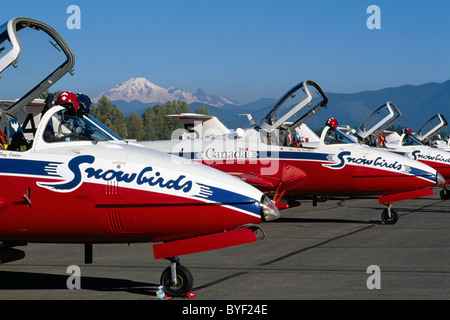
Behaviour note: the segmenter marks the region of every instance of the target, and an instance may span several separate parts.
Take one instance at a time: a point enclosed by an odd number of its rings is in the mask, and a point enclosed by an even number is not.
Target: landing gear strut
[[[164,288],[165,292],[168,296],[177,297],[184,296],[192,290],[193,284],[193,277],[190,271],[179,263],[179,257],[172,257],[167,259],[171,262],[171,266],[165,269],[161,276],[161,284]]]
[[[399,217],[398,211],[392,208],[392,203],[389,203],[386,209],[384,209],[381,215],[381,218],[384,224],[390,225],[394,224],[398,221]]]

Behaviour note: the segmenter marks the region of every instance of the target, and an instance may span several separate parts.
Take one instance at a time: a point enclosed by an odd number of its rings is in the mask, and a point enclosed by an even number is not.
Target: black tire
[[[173,286],[171,276],[171,266],[165,269],[161,276],[161,284],[164,288],[165,292],[167,296],[176,297],[180,297],[185,295],[191,291],[193,287],[193,277],[190,271],[186,268],[181,265],[177,264],[176,269],[177,276],[177,280],[178,284]]]
[[[391,225],[395,224],[398,220],[399,219],[399,215],[397,211],[395,209],[391,209],[391,217],[389,217],[388,213],[388,209],[384,209],[381,216],[382,222],[387,225]]]
[[[449,190],[445,189],[444,189],[440,191],[440,198],[443,200],[449,200],[450,198],[450,194]]]

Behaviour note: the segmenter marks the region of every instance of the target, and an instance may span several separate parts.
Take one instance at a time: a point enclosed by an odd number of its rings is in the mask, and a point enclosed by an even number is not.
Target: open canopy
[[[64,40],[54,29],[43,23],[29,18],[14,18],[0,26],[0,100],[14,100],[15,104],[2,106],[2,112],[14,117],[17,112],[29,104],[43,93],[68,72],[71,72],[75,62],[74,54]]]
[[[287,122],[291,122],[290,129],[292,131],[313,115],[320,109],[326,106],[328,98],[324,91],[313,81],[307,80],[296,85],[282,96],[267,115],[258,125],[259,128],[268,132],[272,132],[272,131],[280,128],[280,126]],[[306,111],[302,110],[306,107]]]
[[[442,129],[447,126],[447,122],[445,118],[442,114],[438,113],[438,114],[429,119],[417,132],[414,137],[418,140],[422,142],[433,135],[434,134],[438,132]]]
[[[363,140],[372,135],[373,136],[384,131],[390,126],[401,118],[402,114],[396,105],[392,102],[388,102],[383,105],[377,109],[366,119],[356,131],[356,135]]]

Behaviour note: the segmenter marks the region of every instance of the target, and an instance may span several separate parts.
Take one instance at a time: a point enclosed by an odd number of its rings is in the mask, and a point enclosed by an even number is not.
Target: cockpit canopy
[[[0,26],[0,99],[13,101],[13,104],[0,104],[1,112],[0,130],[7,130],[9,121],[15,118],[36,99],[56,82],[67,73],[72,71],[75,61],[74,55],[70,48],[64,40],[54,29],[43,23],[36,20],[25,18],[14,18]],[[10,135],[5,131],[6,136]]]
[[[424,142],[429,138],[430,138],[441,130],[447,126],[447,121],[443,115],[439,113],[438,114],[434,116],[425,123],[417,132],[414,136],[418,141]]]
[[[328,103],[328,98],[324,91],[314,81],[308,80],[298,84],[291,89],[280,98],[265,118],[261,120],[257,127],[265,131],[270,132],[278,129],[282,129],[282,125],[287,122],[291,122],[290,129],[291,133],[299,126]],[[308,105],[308,111],[303,111],[300,115],[299,112]],[[312,103],[314,103],[314,107],[310,108]]]
[[[39,21],[27,18],[14,18],[0,26],[0,99],[4,102],[0,103],[0,129],[4,135],[3,145],[9,144],[15,150],[14,144],[22,145],[24,137],[31,132],[23,128],[32,123],[31,134],[35,132],[34,120],[39,113],[27,111],[36,104],[36,99],[67,73],[72,71],[75,61],[74,55],[70,48],[61,36],[51,27]],[[13,138],[18,131],[19,134],[13,142]],[[27,143],[26,149],[30,148]]]
[[[360,126],[356,131],[356,135],[363,141],[370,136],[374,136],[377,134],[381,133],[394,123],[400,119],[402,115],[401,111],[397,107],[393,102],[388,102],[374,111]]]

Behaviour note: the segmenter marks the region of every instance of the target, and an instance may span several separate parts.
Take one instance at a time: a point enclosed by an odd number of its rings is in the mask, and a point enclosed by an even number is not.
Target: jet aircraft
[[[398,219],[398,213],[391,205],[397,201],[435,194],[429,187],[443,183],[442,177],[433,169],[423,164],[399,155],[361,145],[336,128],[336,124],[331,121],[324,129],[320,138],[303,123],[328,103],[328,97],[315,81],[307,80],[296,85],[280,98],[273,108],[258,124],[250,117],[252,127],[248,129],[239,128],[234,131],[227,132],[227,128],[212,125],[219,119],[204,116],[198,124],[192,124],[193,115],[178,115],[186,127],[174,133],[171,141],[147,141],[138,143],[146,147],[189,158],[228,173],[254,185],[264,192],[274,196],[274,201],[280,209],[286,208],[285,204],[279,201],[283,198],[290,199],[307,196],[319,197],[324,196],[364,196],[375,195],[379,196],[379,203],[388,206],[382,213],[382,221],[387,224],[394,224]],[[201,132],[202,125],[216,128],[205,132]],[[292,206],[292,200],[287,203]]]
[[[385,149],[405,156],[423,163],[435,169],[442,175],[445,180],[444,186],[450,182],[450,152],[424,145],[420,141],[429,136],[432,130],[431,126],[437,127],[442,126],[445,119],[441,117],[431,122],[427,122],[426,126],[421,128],[418,133],[414,136],[412,130],[406,127],[403,131],[401,135],[394,131],[387,130],[389,127],[401,118],[402,114],[398,107],[392,102],[388,102],[375,110],[360,126],[356,131],[356,135],[360,142],[372,146],[377,146]],[[446,199],[450,198],[450,192],[444,187],[440,193],[441,199]],[[436,122],[436,126],[432,125]],[[439,126],[438,122],[442,123]]]
[[[168,259],[171,265],[162,273],[161,282],[167,295],[181,296],[192,290],[193,278],[189,270],[180,264],[178,256],[253,242],[264,238],[264,233],[256,225],[279,217],[279,210],[261,191],[236,178],[207,166],[152,150],[124,141],[89,114],[90,100],[87,96],[67,91],[62,93],[54,104],[50,94],[46,101],[36,99],[67,73],[72,73],[74,54],[64,40],[54,29],[42,22],[27,18],[14,18],[0,26],[0,68],[2,85],[0,95],[5,101],[1,102],[0,187],[0,264],[24,258],[24,251],[14,248],[29,243],[85,243],[85,261],[92,264],[92,243],[136,243],[153,242],[154,259]]]

